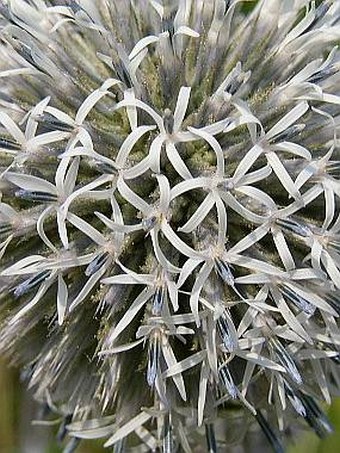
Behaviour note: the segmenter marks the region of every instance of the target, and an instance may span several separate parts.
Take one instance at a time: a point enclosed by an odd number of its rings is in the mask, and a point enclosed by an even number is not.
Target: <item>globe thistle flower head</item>
[[[293,431],[308,425],[321,437],[332,429],[320,406],[339,392],[339,301],[340,277],[339,148],[340,88],[338,51],[340,6],[337,1],[261,0],[257,2],[214,0],[98,0],[92,1],[4,0],[0,2],[1,45],[0,132],[1,177],[0,230],[1,285],[1,350],[21,367],[37,399],[64,419],[57,437],[62,441],[67,432],[71,439],[64,450],[73,452],[82,438],[106,438],[105,445],[119,451],[191,451],[206,442],[205,452],[226,451],[240,442],[247,452],[259,447],[252,438],[257,431],[273,450],[280,453]]]

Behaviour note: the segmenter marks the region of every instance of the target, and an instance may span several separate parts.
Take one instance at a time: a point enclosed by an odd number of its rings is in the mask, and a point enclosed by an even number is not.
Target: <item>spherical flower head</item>
[[[204,451],[225,451],[236,442],[246,445],[255,429],[263,436],[264,447],[281,453],[291,433],[308,425],[321,437],[332,429],[320,406],[339,391],[340,237],[339,194],[340,54],[336,46],[340,38],[340,3],[336,0],[260,0],[256,3],[239,0],[4,0],[0,2],[1,52],[0,125],[0,246],[1,312],[0,349],[22,368],[37,399],[64,419],[59,438],[68,433],[67,452],[73,451],[81,438],[105,438],[105,446],[122,451],[189,451],[205,443]]]

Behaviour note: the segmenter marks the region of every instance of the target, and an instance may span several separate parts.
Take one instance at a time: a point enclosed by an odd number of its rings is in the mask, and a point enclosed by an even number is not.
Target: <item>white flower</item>
[[[213,0],[68,0],[60,4],[42,0],[7,0],[0,5],[0,157],[2,161],[0,217],[0,272],[1,284],[0,349],[23,364],[36,397],[64,417],[69,434],[79,439],[109,437],[105,445],[121,451],[189,451],[202,443],[205,430],[207,450],[229,449],[229,441],[214,423],[229,424],[230,406],[256,423],[276,452],[281,452],[294,413],[322,436],[331,429],[316,400],[329,402],[340,386],[339,369],[340,216],[338,207],[340,166],[338,160],[340,112],[339,41],[340,6],[336,0],[260,0],[256,2]],[[108,414],[91,420],[93,414]],[[74,449],[77,440],[65,447]]]

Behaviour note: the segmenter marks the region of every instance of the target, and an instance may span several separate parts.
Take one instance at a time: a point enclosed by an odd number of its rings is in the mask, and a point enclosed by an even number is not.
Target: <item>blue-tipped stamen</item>
[[[166,295],[166,289],[164,285],[156,286],[156,290],[153,299],[152,314],[156,316],[160,316],[163,308]]]
[[[106,252],[102,252],[97,255],[89,264],[85,270],[85,274],[86,276],[90,276],[92,275],[100,269],[106,262],[110,255]]]
[[[50,271],[42,271],[21,283],[14,289],[14,293],[15,297],[19,297],[25,294],[38,285],[47,279],[50,275]]]
[[[21,148],[21,144],[20,144],[9,139],[1,138],[0,139],[0,148],[11,151],[19,151]]]
[[[171,420],[171,413],[170,415],[169,413],[165,415],[164,420],[164,427],[163,440],[162,444],[163,448],[162,453],[173,453],[174,451],[174,442],[172,425]]]
[[[221,338],[225,348],[227,352],[231,352],[235,350],[237,348],[237,344],[235,344],[235,339],[233,335],[231,334],[228,320],[225,314],[223,314],[218,318],[217,322],[217,326],[218,332]]]
[[[275,453],[284,453],[284,449],[282,444],[270,425],[264,417],[261,411],[257,410],[255,417],[267,439],[271,445]]]
[[[313,397],[306,394],[298,390],[297,394],[303,405],[305,409],[306,413],[305,419],[319,437],[322,438],[333,432],[333,427],[324,413],[320,408]]]
[[[274,144],[280,142],[286,141],[291,139],[300,133],[305,129],[305,124],[301,123],[302,124],[296,124],[290,127],[276,135],[270,141],[270,143]]]
[[[10,223],[2,223],[4,224],[0,224],[0,237],[8,236],[13,230],[13,225]]]
[[[210,423],[205,425],[205,433],[207,444],[207,449],[208,453],[217,453],[217,446],[215,434],[214,425]]]
[[[150,387],[154,387],[157,376],[159,372],[160,358],[160,348],[158,336],[153,335],[149,343],[148,350],[148,357],[147,378],[147,382]]]
[[[219,370],[219,374],[220,380],[224,388],[225,388],[232,399],[236,399],[238,396],[238,392],[237,388],[234,383],[233,379],[228,367],[224,364]]]
[[[56,202],[58,199],[57,195],[50,194],[45,192],[34,191],[30,191],[22,189],[19,190],[15,192],[15,196],[24,200],[36,202],[48,203],[51,202]]]
[[[271,338],[269,343],[275,355],[280,363],[286,370],[290,377],[298,384],[302,384],[302,378],[293,359],[286,350],[278,339]]]
[[[313,315],[316,309],[316,307],[309,302],[303,297],[294,292],[291,288],[284,286],[283,286],[281,290],[282,294],[287,297],[287,299],[291,302],[298,308],[304,312],[309,315]]]
[[[299,236],[304,237],[308,237],[311,233],[311,231],[308,226],[296,220],[287,218],[285,219],[276,219],[275,223],[286,230],[291,232]]]

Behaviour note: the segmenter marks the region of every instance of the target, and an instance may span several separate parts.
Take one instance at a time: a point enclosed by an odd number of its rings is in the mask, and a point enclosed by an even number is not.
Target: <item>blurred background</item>
[[[25,390],[25,385],[19,382],[18,374],[15,370],[7,368],[5,364],[0,361],[0,453],[62,453],[62,448],[56,444],[55,438],[57,427],[49,427],[32,425],[31,421],[38,413],[38,409],[35,405],[30,397]],[[334,434],[322,440],[309,431],[302,435],[298,442],[290,447],[287,453],[340,453],[340,398],[338,398],[328,410],[329,417],[334,427]],[[109,449],[104,449],[99,443],[91,442],[83,442],[77,450],[77,453],[100,453],[109,452]]]

